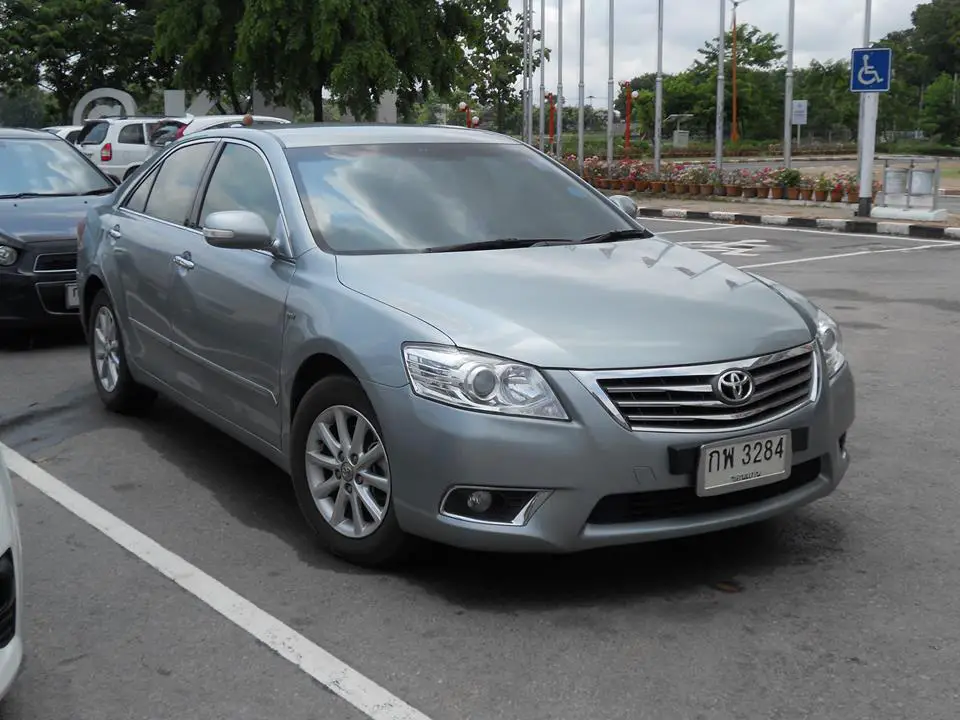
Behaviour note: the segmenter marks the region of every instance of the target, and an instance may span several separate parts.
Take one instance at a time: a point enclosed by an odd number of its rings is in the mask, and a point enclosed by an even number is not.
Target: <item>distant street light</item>
[[[716,154],[715,163],[718,171],[722,168],[724,144],[724,102],[725,48],[725,33],[726,29],[725,16],[725,0],[720,0],[720,15],[718,45],[718,61],[717,83],[715,139],[716,143]]]
[[[662,145],[663,99],[663,55],[664,33],[664,0],[658,0],[658,28],[657,61],[655,96],[654,162],[656,177],[660,179]]]

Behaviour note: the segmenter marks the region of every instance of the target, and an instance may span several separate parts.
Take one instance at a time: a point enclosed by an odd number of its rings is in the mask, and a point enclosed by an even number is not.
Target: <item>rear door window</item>
[[[117,143],[126,144],[136,144],[141,145],[145,143],[144,134],[144,128],[142,123],[132,123],[122,127],[119,132]]]

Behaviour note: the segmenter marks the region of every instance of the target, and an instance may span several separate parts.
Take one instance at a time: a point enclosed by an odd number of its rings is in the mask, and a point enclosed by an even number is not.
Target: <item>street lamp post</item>
[[[716,108],[716,124],[715,129],[716,139],[716,154],[715,163],[718,173],[722,168],[724,144],[724,105],[725,45],[725,9],[726,5],[725,0],[720,0],[720,17],[718,42]]]
[[[609,26],[608,31],[608,97],[607,120],[607,153],[608,177],[613,177],[614,145],[613,127],[614,123],[614,95],[615,91],[614,70],[615,11],[614,6],[614,0],[609,0],[608,19]]]
[[[658,32],[657,55],[657,67],[655,97],[654,162],[656,177],[659,178],[661,169],[663,102],[663,68],[664,14],[664,0],[658,0]]]
[[[558,76],[556,108],[556,157],[562,160],[563,98],[563,0],[558,0],[558,49],[557,54]]]
[[[540,81],[539,94],[540,98],[539,109],[539,148],[542,153],[544,149],[545,125],[544,103],[545,95],[545,6],[546,0],[541,0],[540,9],[540,47],[539,66]]]
[[[787,169],[792,168],[792,111],[794,87],[794,45],[796,0],[789,0],[788,11],[787,56],[786,63],[784,117],[784,134],[783,138],[784,158],[784,164]]]
[[[577,157],[579,174],[583,176],[584,153],[585,109],[585,8],[586,0],[580,0],[579,33],[579,73],[578,96],[578,144]]]
[[[631,146],[631,134],[632,106],[632,101],[639,97],[639,92],[632,89],[630,82],[625,82],[621,84],[625,91],[626,101],[625,138],[624,147],[627,152]]]

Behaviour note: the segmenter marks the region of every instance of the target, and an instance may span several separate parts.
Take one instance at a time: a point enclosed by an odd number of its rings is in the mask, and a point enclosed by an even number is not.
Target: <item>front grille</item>
[[[34,272],[66,272],[75,271],[77,266],[77,253],[48,253],[37,256],[34,263]]]
[[[789,477],[771,484],[708,497],[699,497],[693,487],[644,492],[610,495],[601,499],[590,514],[587,524],[606,525],[671,519],[719,512],[771,500],[810,484],[820,476],[821,460],[817,458],[794,466]]]
[[[727,431],[764,423],[793,411],[808,402],[814,395],[817,379],[817,358],[813,344],[757,358],[710,365],[636,371],[613,376],[598,374],[594,379],[611,406],[632,430],[673,431]],[[722,402],[712,386],[713,380],[730,368],[747,370],[753,378],[755,390],[747,403],[734,406]]]

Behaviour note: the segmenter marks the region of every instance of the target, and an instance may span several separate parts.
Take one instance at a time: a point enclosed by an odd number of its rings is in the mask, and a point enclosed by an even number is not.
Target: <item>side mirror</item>
[[[268,250],[272,248],[273,242],[272,234],[259,214],[248,211],[223,211],[211,213],[207,216],[202,232],[206,242],[212,246],[229,249]]]
[[[638,207],[635,201],[627,195],[613,195],[607,198],[621,209],[621,210],[632,218],[636,218]]]

